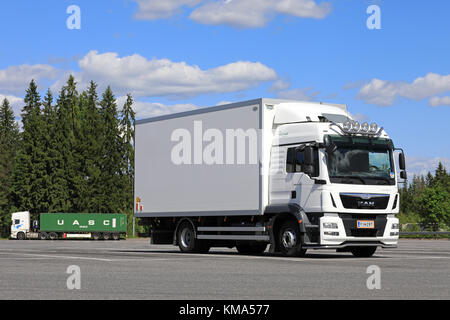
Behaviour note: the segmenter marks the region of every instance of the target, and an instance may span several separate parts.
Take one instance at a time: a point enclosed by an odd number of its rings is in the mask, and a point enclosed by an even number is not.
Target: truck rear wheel
[[[57,240],[58,238],[58,234],[54,232],[50,232],[48,236],[49,239],[52,240]]]
[[[110,238],[110,234],[108,233],[103,233],[103,236],[102,236],[104,240],[109,240]]]
[[[304,256],[307,250],[302,248],[302,237],[299,228],[298,223],[293,220],[289,220],[284,222],[279,230],[278,235],[278,242],[280,250],[283,255],[291,257],[295,257]]]
[[[206,241],[202,241],[197,239],[195,239],[195,235],[194,230],[192,224],[188,221],[186,221],[181,223],[178,229],[177,233],[178,245],[181,251],[187,253],[206,253],[210,250],[210,246]]]
[[[115,240],[119,240],[120,238],[120,234],[116,233],[113,233],[112,235],[112,239]]]
[[[101,234],[99,233],[93,233],[91,237],[92,237],[93,240],[99,240],[101,238]]]
[[[259,242],[238,242],[237,244],[236,242],[236,247],[237,251],[241,254],[248,255],[259,255],[263,253],[266,249],[267,247],[267,243]]]
[[[375,252],[377,248],[376,246],[370,246],[368,247],[350,247],[350,250],[352,254],[356,257],[371,257]]]
[[[48,234],[45,232],[40,232],[38,236],[39,240],[47,240],[48,238]]]

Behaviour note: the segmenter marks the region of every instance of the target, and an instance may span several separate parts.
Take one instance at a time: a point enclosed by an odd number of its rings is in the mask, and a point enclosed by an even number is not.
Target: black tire
[[[48,236],[49,239],[52,240],[57,240],[58,238],[58,234],[54,232],[50,232]]]
[[[236,248],[239,253],[245,255],[258,255],[263,254],[267,247],[267,243],[261,242],[237,242],[236,244]]]
[[[100,240],[101,238],[101,234],[99,233],[93,233],[91,236],[92,239],[95,240]]]
[[[193,228],[191,224],[187,221],[183,222],[182,222],[178,228],[177,234],[178,244],[179,247],[181,252],[183,252],[190,253],[195,252],[195,237]]]
[[[120,234],[116,233],[114,233],[111,235],[113,240],[119,240],[120,238]]]
[[[278,242],[279,248],[281,252],[284,256],[295,257],[300,257],[305,255],[307,249],[303,249],[302,246],[303,238],[300,232],[299,227],[297,222],[293,220],[289,220],[284,222],[279,230],[278,235]]]
[[[110,240],[111,236],[110,233],[103,233],[102,236],[103,239],[106,240]]]
[[[40,232],[38,236],[38,239],[41,240],[47,240],[48,238],[48,234],[45,232]]]
[[[375,252],[377,248],[376,246],[370,246],[366,247],[350,247],[350,250],[354,257],[371,257]]]
[[[25,240],[26,238],[26,236],[24,232],[19,232],[17,235],[17,240]]]
[[[178,228],[177,235],[178,245],[181,252],[188,253],[206,253],[210,250],[210,246],[208,242],[199,240],[195,238],[194,230],[192,224],[188,221],[183,221]]]

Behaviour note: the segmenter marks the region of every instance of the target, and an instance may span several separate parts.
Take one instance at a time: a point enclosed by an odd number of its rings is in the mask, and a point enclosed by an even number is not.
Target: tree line
[[[116,213],[127,213],[130,219],[133,213],[134,149],[134,130],[135,114],[132,107],[133,97],[128,93],[126,101],[119,111],[116,100],[110,86],[99,96],[97,92],[97,84],[91,81],[87,89],[79,93],[74,77],[71,75],[55,100],[50,88],[42,100],[34,80],[31,81],[25,95],[21,116],[22,127],[20,131],[8,99],[1,101],[0,112],[0,233],[4,237],[10,234],[11,212],[20,211],[30,211],[33,219],[37,219],[39,214],[45,212]]]
[[[405,185],[399,190],[400,196],[400,221],[403,223],[416,223],[429,230],[436,231],[439,229],[449,230],[450,226],[450,175],[440,161],[434,174],[428,172],[427,176],[417,175],[413,177],[411,183]]]
[[[87,89],[79,93],[75,79],[71,75],[56,99],[49,89],[42,100],[35,81],[31,81],[24,97],[24,106],[21,113],[22,129],[20,130],[10,103],[6,98],[0,103],[0,236],[6,237],[10,234],[11,213],[17,211],[30,211],[33,219],[37,219],[39,213],[49,212],[112,213],[127,213],[130,221],[133,213],[134,149],[134,128],[135,116],[132,96],[128,93],[126,101],[119,111],[116,100],[110,86],[99,96],[97,92],[97,84],[91,81]],[[408,222],[432,225],[446,228],[450,228],[450,175],[440,162],[434,174],[429,173],[425,176],[414,176],[411,182],[400,188],[400,219],[402,223]]]

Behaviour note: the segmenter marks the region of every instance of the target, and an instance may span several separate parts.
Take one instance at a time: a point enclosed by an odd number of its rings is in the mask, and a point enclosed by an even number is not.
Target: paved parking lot
[[[181,254],[177,247],[150,245],[148,239],[133,239],[124,241],[10,241],[6,240],[0,241],[0,299],[215,299],[219,300],[226,299],[450,299],[450,240],[401,240],[398,249],[379,249],[372,258],[355,258],[349,253],[337,253],[331,250],[312,250],[303,258],[288,258],[276,255],[248,256],[239,255],[234,249],[213,248],[209,254]],[[369,266],[376,266],[380,272],[380,289],[367,289],[367,279],[375,274],[367,273]],[[67,280],[73,284],[73,273],[65,273],[71,264],[80,268],[80,289],[68,289]]]

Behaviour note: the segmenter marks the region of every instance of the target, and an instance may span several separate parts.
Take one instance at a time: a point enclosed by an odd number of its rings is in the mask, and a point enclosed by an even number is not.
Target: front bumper
[[[399,220],[392,215],[379,215],[374,219],[360,215],[356,215],[350,216],[331,213],[326,213],[320,219],[320,245],[316,248],[334,248],[338,249],[353,246],[378,246],[386,248],[393,248],[397,247],[399,235],[399,230],[391,227],[399,225]],[[375,229],[356,229],[356,220],[375,220]],[[332,225],[335,228],[325,228],[323,224]]]

